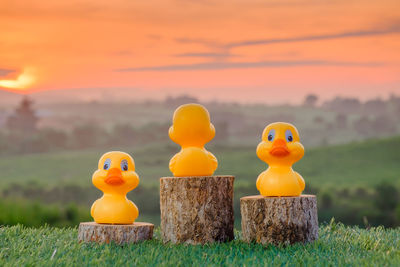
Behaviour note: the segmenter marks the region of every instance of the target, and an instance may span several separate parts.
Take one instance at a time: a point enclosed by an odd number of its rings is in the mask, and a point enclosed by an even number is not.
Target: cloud
[[[124,68],[114,70],[120,72],[131,72],[154,71],[162,72],[165,71],[184,71],[207,70],[241,69],[258,68],[271,68],[284,67],[307,66],[342,66],[346,67],[348,66],[371,67],[377,67],[385,64],[381,62],[362,62],[340,61],[314,60],[300,60],[298,61],[270,61],[248,62],[213,62],[190,64],[182,64],[168,65],[158,66],[142,67]]]
[[[202,45],[207,47],[218,48],[224,48],[225,45],[218,42],[214,40],[201,38],[175,38],[175,40],[177,43],[184,44],[195,44]]]
[[[185,57],[204,58],[222,58],[233,57],[237,56],[230,53],[226,53],[222,52],[221,53],[215,52],[216,53],[211,52],[207,53],[201,52],[194,52],[190,53],[184,53],[173,55],[176,57]]]
[[[17,70],[8,69],[4,69],[0,68],[0,77],[2,77],[6,76],[11,73],[15,72]]]
[[[317,35],[307,35],[294,37],[280,38],[269,38],[261,39],[245,40],[234,42],[223,43],[213,40],[209,39],[197,38],[175,38],[175,41],[182,44],[196,44],[201,45],[221,51],[228,53],[230,49],[239,47],[261,45],[266,45],[284,43],[292,43],[308,41],[318,41],[336,39],[341,39],[361,37],[376,36],[391,34],[396,34],[400,33],[400,21],[395,21],[388,25],[384,25],[387,27],[368,29],[363,29],[352,31],[347,31],[336,33],[325,34]]]
[[[234,42],[226,44],[225,47],[229,49],[230,48],[259,45],[264,45],[282,43],[291,43],[307,41],[315,41],[335,39],[339,39],[359,37],[374,36],[384,35],[396,33],[400,33],[400,25],[396,23],[387,28],[383,29],[375,29],[365,30],[351,31],[338,33],[317,35],[308,35],[296,37],[282,38],[260,39],[250,40],[246,40],[238,42]]]

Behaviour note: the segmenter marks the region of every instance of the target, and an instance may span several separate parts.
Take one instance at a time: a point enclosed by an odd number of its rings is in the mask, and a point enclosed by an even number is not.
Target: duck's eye
[[[103,168],[104,170],[108,170],[110,168],[111,164],[111,159],[106,159],[104,163]]]
[[[286,139],[288,142],[292,142],[293,140],[293,135],[291,131],[290,130],[286,130],[285,133]]]
[[[126,171],[128,170],[128,164],[127,160],[122,160],[121,163],[121,170]]]
[[[273,129],[272,128],[269,132],[268,137],[268,141],[273,141],[275,136],[275,130]]]

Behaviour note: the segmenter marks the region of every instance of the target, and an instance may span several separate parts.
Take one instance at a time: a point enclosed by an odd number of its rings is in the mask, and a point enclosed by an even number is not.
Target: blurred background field
[[[199,101],[191,96],[169,97],[162,101],[120,102],[83,101],[67,102],[60,97],[46,102],[34,94],[27,98],[0,91],[5,96],[0,102],[0,224],[11,225],[19,223],[30,226],[39,226],[45,224],[63,227],[77,225],[80,221],[91,220],[89,213],[90,205],[102,194],[91,184],[91,176],[101,155],[110,150],[120,150],[130,153],[135,159],[137,171],[141,180],[138,188],[129,193],[128,197],[139,207],[140,213],[139,221],[159,222],[159,177],[172,175],[168,168],[168,161],[180,148],[170,140],[167,133],[174,109],[181,104]],[[346,224],[367,227],[381,225],[391,227],[400,226],[400,97],[393,95],[387,99],[373,99],[362,102],[354,98],[335,98],[321,103],[316,95],[307,95],[301,105],[272,105],[210,102],[202,103],[208,108],[217,131],[216,138],[206,146],[218,157],[219,165],[216,174],[235,175],[235,207],[236,225],[240,227],[239,197],[258,193],[255,187],[257,177],[267,166],[257,158],[255,151],[265,125],[275,121],[285,121],[293,123],[298,127],[302,141],[306,148],[306,156],[295,165],[295,169],[306,179],[306,193],[318,194],[319,221],[329,221],[333,217]]]

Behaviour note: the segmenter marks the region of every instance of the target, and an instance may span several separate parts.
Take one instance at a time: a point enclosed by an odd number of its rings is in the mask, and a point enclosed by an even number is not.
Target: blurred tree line
[[[13,114],[7,119],[6,128],[0,131],[0,153],[29,153],[44,152],[63,149],[81,149],[97,147],[120,146],[124,145],[141,144],[160,140],[165,137],[165,133],[168,131],[169,125],[165,124],[149,124],[139,128],[135,128],[128,124],[118,124],[108,131],[95,123],[88,123],[76,126],[70,132],[49,128],[38,129],[37,124],[39,120],[34,109],[32,101],[27,98],[24,98]]]
[[[325,126],[326,130],[351,130],[363,137],[366,138],[392,135],[398,133],[398,126],[400,122],[400,97],[391,94],[390,99],[384,100],[380,98],[372,99],[362,102],[356,98],[336,97],[330,100],[324,102],[319,106],[317,105],[319,101],[319,97],[314,94],[308,94],[303,101],[303,106],[311,108],[320,108],[332,112],[334,114],[334,119],[329,121],[325,118],[319,115],[315,116],[313,122],[319,125]]]
[[[140,127],[134,127],[129,123],[116,124],[110,129],[103,128],[99,123],[90,122],[74,126],[71,131],[60,130],[52,128],[38,128],[39,117],[36,114],[33,101],[26,97],[24,97],[12,115],[8,117],[5,128],[0,129],[0,154],[19,154],[45,152],[69,149],[105,148],[123,146],[131,146],[137,144],[145,144],[162,140],[166,140],[170,123],[149,123]],[[219,130],[214,140],[224,139],[229,135],[227,123],[221,119],[213,123]],[[164,104],[168,106],[182,104],[182,101],[188,101],[197,102],[197,100],[189,97],[182,97],[178,98],[167,98]]]
[[[12,153],[16,154],[33,153],[70,149],[81,149],[128,145],[141,144],[156,141],[165,138],[165,134],[168,130],[169,125],[152,124],[138,129],[126,124],[117,125],[112,129],[108,131],[93,123],[77,126],[70,132],[50,128],[38,129],[30,132],[4,131],[0,132],[0,153]]]
[[[400,132],[400,97],[392,95],[388,100],[374,99],[363,102],[356,98],[337,97],[322,103],[317,95],[311,94],[305,97],[302,105],[293,112],[293,108],[278,107],[274,110],[265,106],[251,107],[247,110],[245,105],[231,105],[216,103],[210,105],[210,111],[213,115],[213,122],[217,130],[217,135],[213,141],[232,140],[239,142],[246,140],[252,140],[259,137],[266,124],[275,121],[288,121],[297,125],[305,137],[306,145],[325,145],[330,143],[349,142],[361,138],[381,137],[394,135]],[[0,129],[0,153],[31,153],[70,149],[105,148],[120,146],[127,146],[167,140],[167,133],[170,123],[151,122],[139,127],[134,127],[128,123],[118,123],[106,128],[99,122],[82,122],[71,125],[68,130],[64,129],[38,127],[40,119],[31,100],[24,98]],[[158,104],[162,107],[172,108],[183,103],[192,102],[198,102],[198,100],[189,96],[176,97],[170,97]],[[332,137],[337,139],[332,142]],[[329,111],[322,114],[321,111]]]

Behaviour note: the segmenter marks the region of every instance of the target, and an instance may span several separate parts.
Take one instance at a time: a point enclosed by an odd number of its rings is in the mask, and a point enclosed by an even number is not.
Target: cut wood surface
[[[233,190],[234,176],[202,176],[198,177],[165,177],[160,179],[160,198],[161,220],[161,235],[164,242],[196,244],[201,244],[215,242],[224,242],[232,240],[234,236],[233,230],[234,226],[233,205]]]
[[[84,222],[80,223],[78,231],[78,240],[81,242],[87,242],[108,243],[113,242],[120,245],[130,243],[135,243],[141,241],[152,239],[154,227],[154,225],[149,223],[137,222],[132,223],[134,224],[122,225],[102,224],[98,224],[94,222]]]
[[[242,232],[243,240],[247,242],[255,242],[265,244],[272,244],[276,245],[283,244],[292,244],[298,242],[306,243],[318,239],[318,228],[317,203],[316,196],[312,195],[302,195],[298,197],[266,197],[258,195],[240,198],[240,204],[242,220]]]

